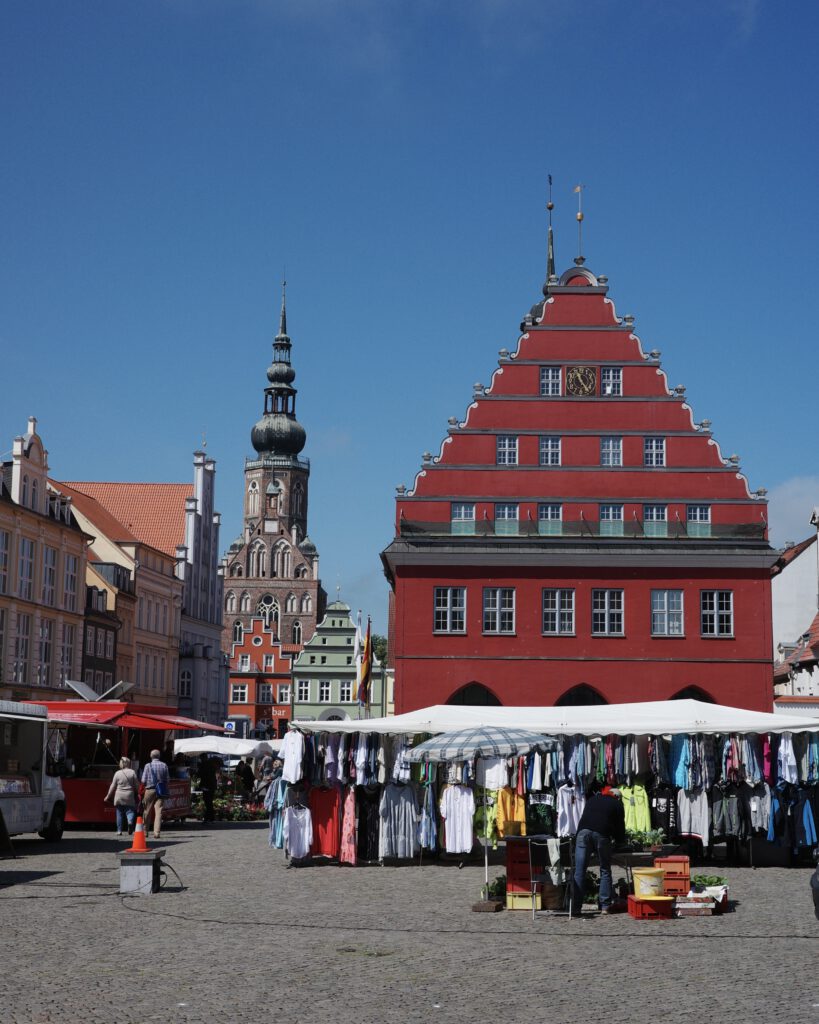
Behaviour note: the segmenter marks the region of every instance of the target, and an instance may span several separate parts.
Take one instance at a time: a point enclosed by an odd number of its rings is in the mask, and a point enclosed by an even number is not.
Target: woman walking
[[[136,774],[131,768],[129,758],[123,756],[119,762],[119,769],[113,776],[105,801],[113,800],[116,815],[117,835],[121,836],[126,827],[129,835],[133,833],[134,829],[137,802],[138,782]]]

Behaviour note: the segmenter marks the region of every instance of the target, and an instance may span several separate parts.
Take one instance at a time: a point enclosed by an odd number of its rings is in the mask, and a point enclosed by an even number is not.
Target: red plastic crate
[[[664,895],[675,896],[682,896],[687,895],[690,890],[690,880],[688,876],[680,877],[664,875],[663,884],[663,891]]]
[[[638,899],[633,895],[628,895],[628,914],[635,919],[672,919],[674,899],[653,898],[645,899]]]

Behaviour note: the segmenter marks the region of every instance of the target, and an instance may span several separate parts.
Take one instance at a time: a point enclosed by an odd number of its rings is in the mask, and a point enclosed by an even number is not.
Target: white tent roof
[[[535,707],[437,705],[390,717],[362,720],[328,721],[293,721],[292,726],[307,732],[372,732],[382,734],[442,733],[473,726],[498,726],[522,728],[552,734],[598,736],[610,734],[641,735],[812,732],[819,732],[819,723],[815,717],[756,712],[689,699],[588,706]]]
[[[263,741],[230,737],[221,735],[212,735],[199,737],[178,739],[174,740],[174,754],[182,753],[188,755],[203,753],[209,753],[240,757],[249,755],[255,757],[262,756],[267,753],[277,754],[280,746],[280,740],[268,741]]]

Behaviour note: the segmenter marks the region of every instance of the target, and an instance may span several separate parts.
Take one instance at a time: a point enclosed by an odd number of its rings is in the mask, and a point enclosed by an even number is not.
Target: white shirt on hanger
[[[302,763],[304,751],[304,735],[296,730],[289,730],[284,739],[279,756],[283,758],[283,765],[282,778],[289,783],[294,783],[302,779]]]
[[[440,802],[440,813],[445,822],[446,853],[469,853],[473,845],[473,821],[475,810],[474,792],[466,786],[450,785],[444,789]]]
[[[509,784],[509,771],[506,758],[496,757],[479,757],[476,761],[476,784],[490,790],[499,790]]]

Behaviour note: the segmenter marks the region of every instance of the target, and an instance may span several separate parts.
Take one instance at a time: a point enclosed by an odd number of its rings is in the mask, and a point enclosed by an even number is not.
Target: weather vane
[[[582,266],[586,259],[582,254],[582,224],[584,217],[582,209],[582,193],[585,186],[583,184],[579,184],[574,187],[574,192],[578,197],[578,210],[576,217],[578,224],[578,255],[574,261],[577,266]]]

